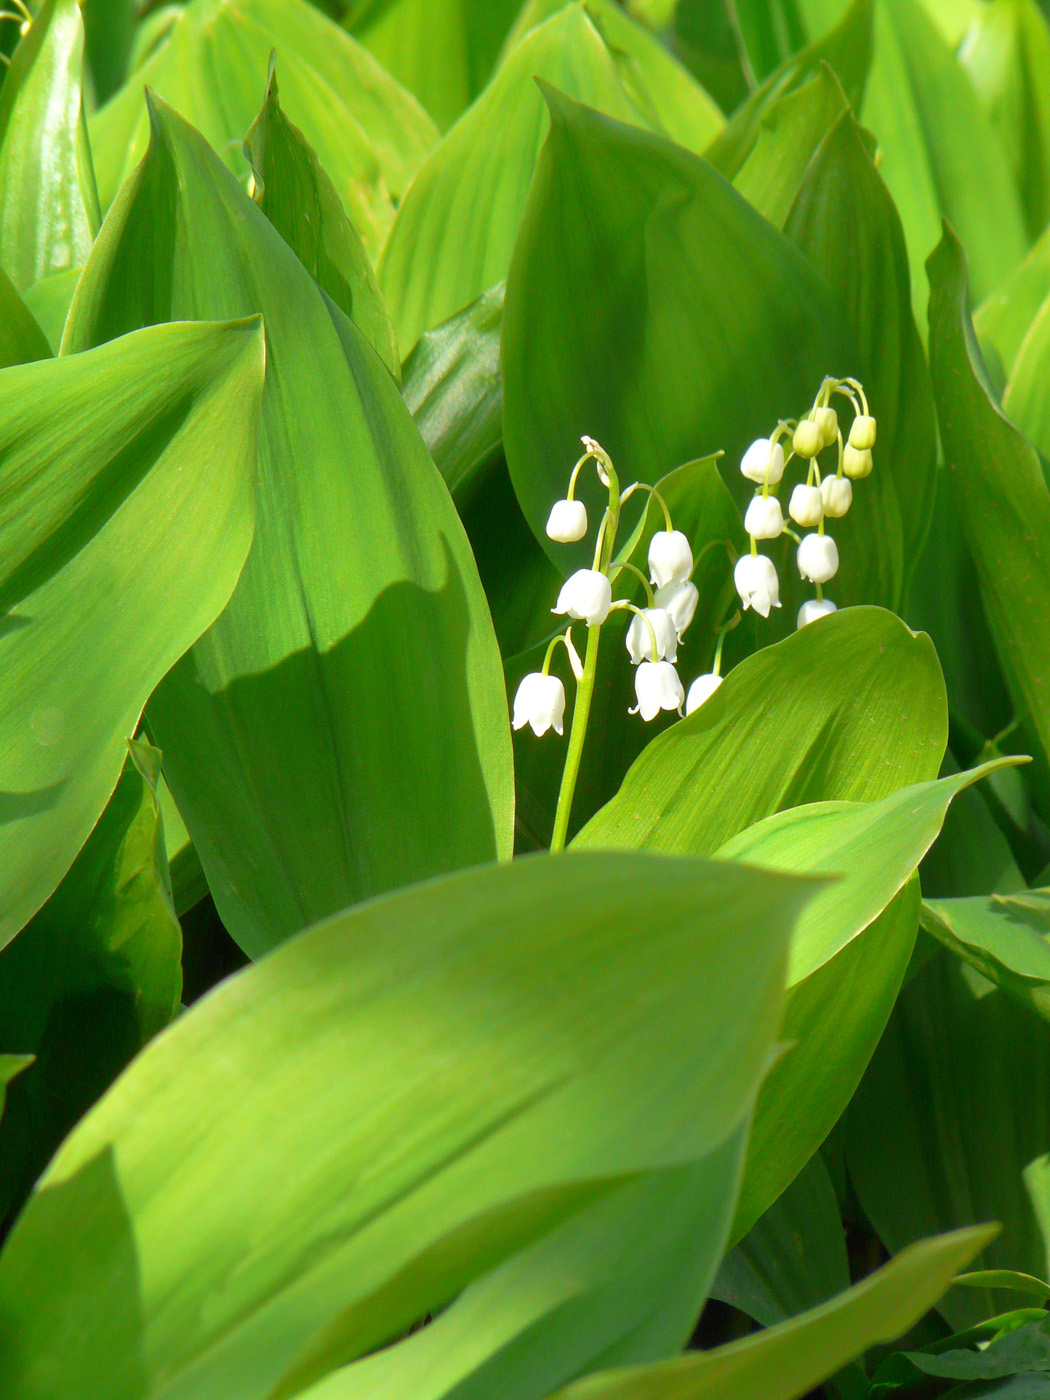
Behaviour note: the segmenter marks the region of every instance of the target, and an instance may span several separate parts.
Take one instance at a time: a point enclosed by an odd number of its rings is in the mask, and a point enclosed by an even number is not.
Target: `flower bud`
[[[874,447],[876,440],[876,421],[874,417],[869,415],[858,415],[853,421],[850,430],[848,440],[850,446],[862,451],[866,450],[870,451]]]
[[[799,422],[793,437],[793,447],[796,454],[800,457],[808,459],[817,456],[823,445],[823,436],[819,424],[809,417]]]
[[[686,701],[686,715],[690,714],[710,698],[722,683],[723,678],[713,673],[706,673],[696,678],[692,683],[689,689]]]
[[[678,633],[670,612],[662,608],[645,608],[644,614],[656,638],[656,659],[674,662],[677,658]],[[653,660],[652,639],[645,619],[635,614],[627,631],[626,644],[632,663],[637,665],[646,660]]]
[[[778,442],[774,444],[768,438],[762,438],[753,442],[745,452],[741,462],[741,472],[748,479],[760,485],[766,484],[775,485],[782,479],[784,468],[784,453],[782,445]]]
[[[584,538],[588,528],[587,510],[584,502],[564,499],[556,502],[552,508],[546,526],[546,532],[549,538],[557,542],[566,543],[574,543]]]
[[[778,499],[773,496],[766,497],[759,495],[753,498],[748,507],[745,515],[744,526],[747,533],[755,539],[770,539],[779,537],[783,533],[784,525],[782,510]]]
[[[688,580],[683,582],[669,584],[655,591],[655,603],[657,608],[666,610],[671,615],[679,640],[683,637],[695,614],[699,599],[699,593],[695,584]]]
[[[824,514],[831,518],[841,518],[847,513],[852,502],[852,484],[848,478],[828,475],[823,478],[820,489],[823,503]]]
[[[797,628],[799,629],[825,616],[837,611],[837,605],[829,599],[812,599],[803,603],[799,610],[797,621]]]
[[[870,475],[873,465],[871,449],[859,449],[848,443],[844,450],[843,459],[843,469],[845,476],[854,480],[862,479]]]
[[[515,696],[512,726],[517,731],[528,722],[537,738],[552,727],[560,736],[563,732],[563,719],[566,701],[565,691],[562,681],[556,676],[539,673],[529,673],[522,679]]]
[[[818,584],[826,583],[836,574],[839,564],[837,545],[830,536],[813,533],[804,537],[797,550],[797,563],[802,577]]]
[[[612,598],[610,580],[598,570],[582,569],[575,572],[562,586],[556,605],[552,610],[555,614],[566,614],[573,618],[586,621],[589,626],[599,625],[605,621],[610,610]]]
[[[821,433],[822,447],[828,447],[836,441],[838,433],[838,419],[836,410],[829,406],[813,409],[813,419],[819,427]]]
[[[652,583],[660,587],[689,579],[693,568],[693,557],[689,541],[681,531],[656,531],[651,540],[648,553],[648,560]]]
[[[662,710],[675,710],[681,715],[685,700],[684,687],[673,665],[669,661],[641,662],[635,673],[635,685],[637,704],[628,711],[633,714],[640,713],[644,721],[650,721]]]
[[[740,557],[734,569],[734,581],[744,609],[752,608],[763,617],[768,617],[771,607],[780,607],[778,575],[772,561],[765,556],[747,554]]]
[[[819,524],[824,514],[822,493],[820,487],[798,484],[794,488],[789,505],[789,514],[794,521],[805,528],[813,527]]]

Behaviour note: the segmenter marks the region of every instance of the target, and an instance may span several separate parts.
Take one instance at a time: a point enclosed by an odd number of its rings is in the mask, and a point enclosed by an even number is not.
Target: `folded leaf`
[[[983,975],[1050,1020],[1050,891],[1035,890],[986,896],[923,901],[922,926]]]

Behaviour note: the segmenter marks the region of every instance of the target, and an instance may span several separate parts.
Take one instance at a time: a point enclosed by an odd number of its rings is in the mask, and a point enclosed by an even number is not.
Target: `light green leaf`
[[[253,537],[256,419],[263,378],[263,339],[258,321],[232,326],[169,326],[149,329],[89,353],[0,370],[0,677],[0,947],[11,939],[57,887],[110,798],[144,704],[160,679],[225,608]]]
[[[308,932],[224,984],[150,1045],[60,1149],[0,1256],[0,1371],[6,1400],[40,1400],[73,1387],[80,1400],[229,1396],[250,1400],[288,1393],[385,1343],[520,1249],[643,1173],[681,1168],[727,1145],[747,1117],[779,1023],[790,924],[815,883],[737,866],[633,856],[567,855],[465,872],[361,905]],[[82,1244],[72,1268],[66,1240],[74,1223]]]
[[[362,241],[345,215],[338,194],[305,137],[285,116],[279,104],[276,65],[272,62],[263,107],[247,134],[244,153],[252,169],[252,197],[324,292],[354,322],[396,378],[400,376],[400,359],[391,321]]]
[[[991,392],[969,316],[966,259],[958,239],[948,230],[929,264],[931,295],[930,349],[932,375],[945,454],[969,549],[977,570],[983,604],[1018,713],[1025,715],[1045,758],[1050,750],[1050,497],[1036,453],[1000,411]]]
[[[794,1400],[876,1344],[890,1341],[906,1332],[939,1297],[958,1268],[970,1260],[995,1231],[987,1227],[960,1231],[914,1245],[863,1282],[810,1312],[767,1331],[709,1352],[696,1352],[648,1367],[589,1377],[567,1388],[551,1400],[727,1400]]]
[[[932,1230],[960,1226],[993,1217],[1002,1222],[1003,1232],[982,1255],[980,1267],[1042,1274],[1047,1266],[1044,1245],[1021,1174],[1029,1162],[1050,1147],[1050,1043],[1045,1024],[947,952],[941,952],[906,987],[846,1117],[846,1149],[850,1177],[864,1211],[891,1252]],[[985,1289],[953,1289],[939,1309],[955,1328],[968,1327],[1016,1303]]]
[[[51,357],[51,350],[43,331],[5,273],[0,268],[0,368],[27,363]]]
[[[297,258],[197,134],[157,100],[149,155],[114,207],[83,275],[66,333],[71,347],[103,340],[140,321],[262,311],[271,353],[260,436],[260,513],[254,549],[229,609],[153,698],[148,719],[174,797],[195,844],[221,917],[243,949],[255,956],[300,928],[371,894],[437,873],[510,854],[513,807],[510,734],[500,659],[477,571],[456,512],[388,372],[356,328],[321,295]]]
[[[1050,1285],[1041,1279],[1011,1270],[989,1270],[972,1272],[958,1275],[952,1280],[953,1286],[998,1288],[1040,1298],[1045,1302],[1050,1301]]]
[[[875,801],[912,782],[934,777],[947,739],[947,713],[939,667],[928,638],[913,633],[891,615],[875,609],[852,609],[830,616],[753,655],[732,670],[715,695],[698,710],[651,743],[630,770],[617,796],[584,828],[574,843],[577,847],[639,848],[678,853],[712,853],[740,832],[774,813],[814,801]]]
[[[983,975],[1050,1020],[1050,891],[1035,890],[978,897],[923,901],[922,926]]]
[[[81,80],[83,28],[76,0],[46,0],[18,49],[0,90],[0,262],[20,293],[49,273],[83,264],[98,222],[97,196],[81,111]]]
[[[26,304],[46,336],[51,352],[58,354],[69,309],[80,274],[81,268],[70,268],[51,275],[34,284],[25,291],[24,298]]]
[[[43,908],[0,955],[0,1046],[36,1056],[34,1066],[14,1084],[0,1129],[0,1219],[20,1204],[64,1137],[105,1090],[141,1047],[170,1021],[178,1007],[182,986],[180,929],[171,902],[166,855],[155,789],[160,773],[160,754],[142,742],[130,741],[130,755],[110,802],[67,875]]]
[[[973,319],[982,350],[988,363],[989,372],[998,393],[1005,386],[1022,343],[1040,308],[1050,295],[1050,227],[1048,227],[1011,274],[978,306]]]
[[[1047,372],[1050,367],[1050,296],[1048,296],[1033,319],[1018,350],[1002,399],[1003,411],[1045,458],[1050,455],[1050,411],[1045,390]]]
[[[108,206],[148,149],[149,123],[142,99],[143,85],[153,88],[197,128],[242,180],[249,176],[241,144],[260,107],[270,54],[277,49],[281,68],[282,104],[287,116],[302,132],[328,174],[349,217],[372,257],[378,253],[393,218],[393,201],[399,200],[438,133],[421,107],[364,49],[306,0],[191,0],[167,39],[89,123],[102,207]]]

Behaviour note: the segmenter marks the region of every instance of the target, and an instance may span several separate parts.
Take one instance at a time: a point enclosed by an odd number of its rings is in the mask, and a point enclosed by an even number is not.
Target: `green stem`
[[[588,627],[588,641],[585,655],[583,675],[576,688],[569,742],[558,799],[550,849],[552,853],[562,851],[565,847],[573,797],[581,763],[596,676],[601,626]]]

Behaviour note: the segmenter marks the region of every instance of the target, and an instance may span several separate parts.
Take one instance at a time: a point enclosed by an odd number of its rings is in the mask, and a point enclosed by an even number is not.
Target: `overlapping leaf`
[[[51,351],[45,336],[32,314],[4,272],[0,268],[0,370],[8,366],[27,363],[50,357]]]

